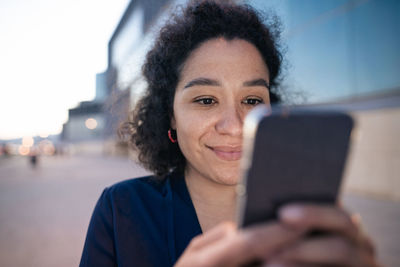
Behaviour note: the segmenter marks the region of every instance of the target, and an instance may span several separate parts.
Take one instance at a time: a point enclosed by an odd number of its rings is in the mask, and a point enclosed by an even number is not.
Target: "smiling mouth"
[[[240,160],[240,159],[242,155],[242,151],[241,147],[233,147],[221,146],[217,146],[215,147],[207,147],[210,149],[215,153],[217,157],[223,160],[229,161],[233,161]]]

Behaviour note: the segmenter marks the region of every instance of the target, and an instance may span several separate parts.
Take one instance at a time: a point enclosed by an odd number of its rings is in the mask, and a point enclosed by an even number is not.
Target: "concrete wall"
[[[400,200],[400,107],[395,108],[391,108],[363,111],[357,111],[352,113],[357,123],[357,127],[354,135],[353,142],[346,173],[346,181],[344,186],[344,190],[386,198],[394,200]]]

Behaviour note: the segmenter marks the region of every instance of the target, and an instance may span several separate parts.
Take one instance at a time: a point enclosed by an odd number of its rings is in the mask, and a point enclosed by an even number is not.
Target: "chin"
[[[230,174],[226,172],[224,174],[220,175],[217,176],[217,182],[224,185],[237,185],[237,184],[239,180],[239,174],[237,172]]]

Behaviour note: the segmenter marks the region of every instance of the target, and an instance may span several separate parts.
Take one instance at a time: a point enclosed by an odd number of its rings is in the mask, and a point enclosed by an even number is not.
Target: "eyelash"
[[[254,106],[260,104],[264,103],[264,101],[263,100],[259,98],[256,98],[252,97],[254,98],[248,97],[250,98],[247,98],[243,101],[241,102],[248,102],[249,100],[253,101],[253,100],[257,102],[258,103],[252,103],[254,104],[249,103],[245,103],[245,104]]]
[[[193,102],[200,104],[200,105],[204,105],[206,106],[211,105],[216,103],[215,99],[214,99],[210,97],[203,97],[201,98],[195,99],[195,101]]]
[[[218,103],[217,102],[214,98],[210,97],[204,97],[196,99],[193,101],[201,105],[208,106]],[[264,103],[264,102],[262,99],[254,97],[248,97],[242,101],[243,104],[253,106]],[[249,103],[249,101],[253,102],[254,101],[257,103]]]

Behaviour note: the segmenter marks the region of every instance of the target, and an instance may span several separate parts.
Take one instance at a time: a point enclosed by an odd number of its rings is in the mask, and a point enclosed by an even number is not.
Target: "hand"
[[[281,224],[276,223],[257,225],[239,231],[233,223],[222,223],[204,234],[194,238],[179,259],[175,266],[177,267],[194,266],[200,266],[204,267],[213,266],[238,266],[252,261],[269,257],[277,253],[280,249],[293,243],[304,234],[304,230],[299,230],[287,227]]]
[[[297,205],[289,205],[280,209],[280,221],[289,227],[303,231],[320,230],[328,233],[314,237],[307,237],[297,241],[269,260],[266,266],[351,266],[359,267],[378,266],[375,258],[373,245],[369,238],[362,232],[359,224],[348,215],[343,209],[333,206],[329,206],[306,204]]]

